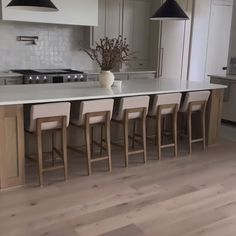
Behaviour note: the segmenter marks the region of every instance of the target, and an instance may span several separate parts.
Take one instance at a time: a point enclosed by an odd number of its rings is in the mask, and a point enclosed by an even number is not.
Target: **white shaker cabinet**
[[[98,24],[98,0],[53,0],[54,3],[59,10],[58,12],[39,12],[23,10],[19,10],[11,8],[6,7],[11,0],[0,0],[1,8],[0,16],[2,20],[32,22],[62,24],[77,25],[94,26]],[[31,1],[37,1],[33,0]]]
[[[151,69],[149,65],[150,59],[150,53],[152,49],[152,44],[150,44],[152,36],[150,28],[151,23],[149,19],[151,15],[152,11],[152,2],[157,0],[99,0],[99,6],[98,27],[91,27],[90,32],[90,47],[94,48],[96,43],[102,38],[107,37],[112,38],[116,38],[120,35],[127,39],[129,46],[131,52],[136,52],[130,58],[128,62],[122,64],[122,70],[143,69]],[[156,41],[154,43],[158,44]],[[157,69],[153,67],[152,69]],[[156,63],[152,63],[152,65]]]
[[[94,48],[96,44],[96,42],[99,42],[101,38],[109,37],[110,38],[116,38],[120,35],[122,35],[122,28],[123,6],[123,1],[121,0],[99,0],[98,7],[98,26],[91,27],[90,32],[90,48]]]
[[[212,2],[210,20],[209,26],[208,45],[207,51],[206,68],[206,78],[209,74],[226,75],[226,71],[228,59],[230,40],[231,27],[233,7],[233,0],[213,0]]]
[[[174,79],[181,79],[186,80],[187,78],[188,67],[189,49],[190,42],[191,24],[192,0],[179,0],[177,1],[180,5],[188,14],[190,20],[184,21],[178,21],[174,20],[162,21],[161,26],[160,36],[159,59],[159,63],[158,68],[159,66],[158,76],[160,77]]]
[[[149,42],[150,26],[150,22],[149,18],[151,13],[151,1],[147,0],[124,0],[124,8],[123,31],[123,36],[128,39],[126,40],[130,46],[130,50],[135,53],[131,58],[131,60],[126,64],[132,68],[147,68],[149,54]]]

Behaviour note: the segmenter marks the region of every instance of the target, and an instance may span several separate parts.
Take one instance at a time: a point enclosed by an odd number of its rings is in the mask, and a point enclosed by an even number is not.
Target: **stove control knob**
[[[78,82],[79,80],[77,75],[74,76],[74,81]]]
[[[45,75],[43,78],[43,82],[46,83],[47,83],[47,77]]]
[[[33,79],[31,75],[29,78],[29,83],[31,84],[33,81]]]
[[[71,76],[67,76],[67,82],[71,82]]]
[[[39,76],[37,76],[36,79],[36,83],[39,83]]]

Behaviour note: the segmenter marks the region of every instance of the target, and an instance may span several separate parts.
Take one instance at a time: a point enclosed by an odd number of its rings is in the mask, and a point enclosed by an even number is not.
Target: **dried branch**
[[[96,46],[95,49],[85,50],[84,50],[92,60],[96,61],[102,70],[109,70],[113,69],[116,65],[116,64],[124,62],[129,60],[129,56],[135,53],[129,53],[129,46],[127,42],[125,37],[124,40],[122,36],[118,36],[118,38],[114,38],[110,39],[108,37],[101,39],[100,38],[100,42],[96,42]]]

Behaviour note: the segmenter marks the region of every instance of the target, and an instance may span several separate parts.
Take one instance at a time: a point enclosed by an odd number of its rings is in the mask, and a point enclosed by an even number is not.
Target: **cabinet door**
[[[123,5],[123,1],[121,0],[106,0],[106,36],[110,38],[116,38],[120,35],[122,35],[122,17]]]
[[[151,2],[148,0],[124,0],[124,8],[123,31],[123,37],[128,39],[126,40],[130,46],[131,51],[135,53],[131,59],[133,61],[142,61],[142,66],[144,61],[148,61],[149,43],[149,29],[150,23],[149,19],[150,15]],[[137,62],[136,65],[140,65]]]
[[[230,37],[232,17],[233,1],[214,0],[212,4],[211,14],[210,21],[210,26],[208,42],[207,59],[206,72],[206,76],[210,74],[226,75],[226,70],[223,70],[223,67],[227,67],[228,54],[229,50]]]
[[[96,42],[99,42],[100,39],[105,37],[106,35],[106,0],[99,0],[98,3],[98,26],[91,27],[91,32],[90,38],[91,36],[90,43],[90,47],[93,48],[96,46]]]
[[[8,188],[18,186],[24,184],[24,175],[25,177],[24,162],[25,159],[24,154],[25,154],[24,147],[24,137],[23,114],[23,105],[17,105],[15,106],[0,106],[0,150],[0,189]]]
[[[180,21],[170,20],[168,21],[163,21],[161,28],[161,40],[159,54],[160,52],[159,65],[159,77],[175,79],[187,79],[188,55],[188,51],[190,39],[190,30],[191,20],[187,21]],[[191,1],[185,0],[178,0],[178,2],[183,9],[189,13],[191,13],[192,8]],[[189,15],[191,19],[191,14],[189,14]]]

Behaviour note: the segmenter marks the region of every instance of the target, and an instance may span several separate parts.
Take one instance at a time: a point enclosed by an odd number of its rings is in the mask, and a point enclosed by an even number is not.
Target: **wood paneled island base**
[[[2,189],[17,186],[23,185],[25,182],[24,178],[25,174],[25,170],[24,165],[25,161],[24,140],[24,136],[23,113],[23,105],[11,105],[9,106],[0,106],[0,167],[0,188]]]
[[[110,98],[116,98],[129,96],[148,95],[171,93],[180,92],[185,93],[190,91],[211,90],[211,96],[207,110],[207,145],[215,144],[218,140],[224,91],[225,86],[206,83],[202,83],[187,81],[177,81],[165,79],[140,79],[123,82],[122,88],[114,88],[110,89],[100,88],[97,83],[84,83],[80,85],[79,83],[65,84],[39,85],[30,85],[4,86],[0,87],[0,175],[0,189],[4,189],[17,186],[24,185],[25,165],[24,134],[24,124],[23,105],[28,104],[43,103],[65,101],[73,101]]]

